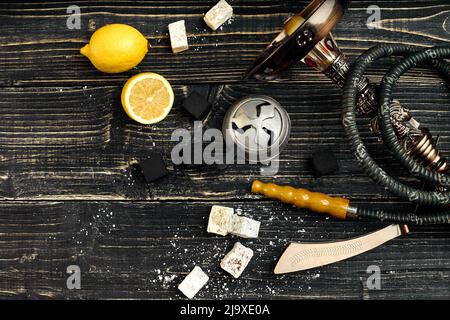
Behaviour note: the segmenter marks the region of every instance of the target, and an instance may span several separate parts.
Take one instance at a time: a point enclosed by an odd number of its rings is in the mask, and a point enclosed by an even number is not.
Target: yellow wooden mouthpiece
[[[292,204],[299,208],[304,208],[315,212],[328,214],[339,219],[346,219],[350,201],[348,199],[331,197],[322,193],[317,193],[304,189],[298,189],[288,186],[281,186],[271,183],[265,183],[257,180],[252,183],[251,192],[261,194],[269,198],[279,200],[285,203]]]

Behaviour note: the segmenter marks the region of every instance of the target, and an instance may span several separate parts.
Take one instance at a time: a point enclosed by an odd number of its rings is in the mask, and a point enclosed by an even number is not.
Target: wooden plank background
[[[321,75],[299,64],[279,83],[243,83],[240,79],[250,64],[279,31],[284,20],[304,7],[309,1],[232,0],[236,15],[231,24],[216,32],[209,31],[201,17],[215,2],[209,0],[179,1],[101,1],[0,3],[0,298],[132,298],[171,299],[182,298],[175,287],[196,263],[209,272],[212,282],[199,294],[199,298],[342,298],[359,299],[382,298],[450,298],[450,277],[449,230],[447,226],[414,228],[411,235],[396,240],[367,254],[328,267],[280,277],[271,274],[276,258],[289,241],[345,239],[383,227],[379,222],[339,222],[260,198],[249,193],[249,182],[261,176],[259,166],[241,166],[189,168],[169,165],[170,176],[156,183],[146,185],[135,164],[151,152],[160,152],[170,163],[171,133],[176,128],[192,129],[192,122],[179,105],[191,90],[201,91],[214,105],[209,121],[214,122],[238,98],[257,92],[275,97],[290,112],[293,128],[288,148],[282,154],[279,174],[272,180],[351,198],[359,202],[381,207],[412,209],[366,178],[352,159],[340,123],[340,91]],[[355,1],[334,31],[338,43],[351,59],[376,43],[405,43],[418,46],[445,45],[450,42],[450,4],[446,0],[383,1]],[[79,52],[95,29],[109,23],[125,23],[135,26],[148,38],[152,47],[149,54],[137,68],[119,75],[105,75],[95,70]],[[424,66],[415,69],[402,78],[395,95],[440,139],[440,149],[450,156],[450,110],[448,84],[432,70]],[[231,280],[218,266],[219,260],[237,239],[212,237],[205,232],[209,208],[214,204],[229,205],[263,221],[260,239],[244,242],[256,250],[251,266],[239,280]],[[119,98],[122,85],[132,75],[144,71],[159,72],[174,84],[176,99],[174,109],[166,120],[156,125],[143,126],[133,122],[122,111]],[[323,178],[315,177],[308,163],[311,152],[320,145],[332,148],[340,162],[340,172]],[[361,119],[363,135],[371,154],[390,172],[415,185],[421,184],[409,178],[366,127]],[[166,24],[185,18],[191,47],[188,52],[178,55],[171,54]],[[65,267],[77,263],[82,269],[82,290],[70,291],[65,287]],[[382,269],[382,290],[372,292],[365,287],[366,268],[374,263]],[[68,5],[80,5],[82,16],[81,30],[69,30],[66,25]],[[367,27],[367,7],[374,4],[381,8],[381,19],[372,30]],[[393,60],[376,63],[369,76],[377,82]]]

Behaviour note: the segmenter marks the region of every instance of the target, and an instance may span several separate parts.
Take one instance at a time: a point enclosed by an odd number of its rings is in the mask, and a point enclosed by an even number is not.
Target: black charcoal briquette
[[[331,174],[339,170],[338,162],[335,156],[331,150],[325,149],[319,149],[314,152],[312,158],[312,164],[315,171],[318,176],[321,176]]]
[[[211,105],[202,95],[195,91],[194,91],[184,100],[183,105],[183,107],[193,118],[197,120],[201,120],[205,118],[211,108]]]
[[[160,154],[155,154],[140,162],[140,166],[145,178],[147,182],[152,182],[157,180],[168,175],[165,163]]]

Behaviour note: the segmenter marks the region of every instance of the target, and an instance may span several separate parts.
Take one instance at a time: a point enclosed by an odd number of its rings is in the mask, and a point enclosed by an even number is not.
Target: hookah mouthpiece
[[[354,208],[350,206],[350,202],[348,199],[332,197],[322,193],[312,192],[308,190],[296,188],[289,186],[282,186],[271,183],[266,183],[256,180],[252,182],[251,189],[252,193],[257,193],[263,195],[268,198],[278,200],[284,203],[291,204],[299,208],[309,209],[314,212],[327,214],[338,219],[346,219],[348,214],[354,212]]]

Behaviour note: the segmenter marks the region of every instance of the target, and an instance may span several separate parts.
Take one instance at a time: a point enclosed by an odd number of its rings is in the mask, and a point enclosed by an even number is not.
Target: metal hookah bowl
[[[288,114],[278,101],[268,96],[262,95],[253,95],[244,98],[234,103],[227,112],[224,119],[222,130],[227,143],[232,142],[237,148],[237,154],[239,158],[242,154],[250,163],[263,163],[268,162],[279,156],[286,145],[289,139],[291,124],[290,119]]]

